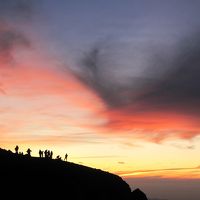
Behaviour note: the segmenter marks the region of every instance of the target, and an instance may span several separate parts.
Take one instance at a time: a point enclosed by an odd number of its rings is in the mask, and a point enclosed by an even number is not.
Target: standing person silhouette
[[[31,149],[29,148],[28,147],[27,152],[28,156],[31,156]]]
[[[15,150],[16,154],[18,154],[19,147],[17,146],[19,145],[16,145]]]
[[[52,160],[53,156],[53,151],[51,151],[50,153],[50,157]]]
[[[45,158],[47,158],[47,150],[44,151]]]
[[[43,157],[43,151],[39,150],[39,156],[40,158]]]
[[[64,160],[68,161],[67,160],[68,154],[66,152]]]
[[[41,150],[41,156],[43,159],[44,155],[44,151]]]

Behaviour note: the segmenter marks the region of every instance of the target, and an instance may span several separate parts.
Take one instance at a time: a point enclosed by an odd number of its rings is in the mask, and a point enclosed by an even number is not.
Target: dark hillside
[[[131,199],[136,200],[131,194],[131,191],[128,184],[118,176],[98,169],[95,169],[80,165],[55,159],[40,158],[27,156],[28,155],[21,155],[15,154],[10,151],[0,149],[0,166],[1,188],[2,195],[7,190],[11,191],[5,193],[7,196],[15,194],[16,198],[25,196],[28,200],[33,197],[37,198],[41,197],[46,198],[67,199],[80,200],[84,199],[103,200],[127,200]]]

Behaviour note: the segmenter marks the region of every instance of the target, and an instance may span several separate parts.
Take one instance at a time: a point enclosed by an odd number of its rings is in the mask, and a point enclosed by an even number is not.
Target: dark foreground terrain
[[[47,198],[60,199],[85,200],[147,200],[147,199],[144,193],[138,189],[131,192],[129,185],[118,176],[98,169],[95,169],[72,163],[62,161],[62,160],[42,158],[32,157],[25,155],[19,155],[6,150],[0,149],[0,193],[6,200],[13,196],[17,199],[21,198],[32,199],[49,199]]]

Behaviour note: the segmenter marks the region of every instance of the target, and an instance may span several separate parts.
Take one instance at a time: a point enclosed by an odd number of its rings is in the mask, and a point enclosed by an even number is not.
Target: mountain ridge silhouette
[[[129,185],[120,177],[114,174],[97,169],[92,168],[77,164],[56,159],[33,157],[26,155],[21,155],[0,148],[0,175],[1,185],[0,190],[2,194],[6,191],[12,191],[9,193],[5,193],[7,196],[15,194],[15,198],[27,197],[31,195],[31,199],[46,198],[53,197],[57,199],[90,200],[147,200],[146,195],[138,189],[131,192]]]

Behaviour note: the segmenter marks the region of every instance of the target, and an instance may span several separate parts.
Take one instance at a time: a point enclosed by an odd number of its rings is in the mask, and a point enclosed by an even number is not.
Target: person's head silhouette
[[[31,155],[31,149],[29,147],[27,150],[27,153],[30,157]]]

